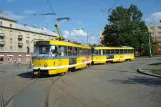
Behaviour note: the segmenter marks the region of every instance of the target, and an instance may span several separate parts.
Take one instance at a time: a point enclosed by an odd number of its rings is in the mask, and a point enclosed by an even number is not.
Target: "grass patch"
[[[152,73],[157,75],[161,75],[161,69],[156,69],[158,70],[151,70]]]

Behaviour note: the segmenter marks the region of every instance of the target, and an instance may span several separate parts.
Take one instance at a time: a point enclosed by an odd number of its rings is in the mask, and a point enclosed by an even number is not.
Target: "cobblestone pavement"
[[[3,94],[4,100],[6,102],[16,93],[27,84],[33,80],[33,76],[31,72],[32,71],[28,69],[28,66],[30,65],[25,64],[21,65],[21,67],[19,70],[18,67],[16,64],[2,64],[4,65],[0,65],[0,90],[1,90]]]
[[[140,74],[136,71],[140,66],[146,64],[160,61],[160,58],[153,58],[151,59],[147,58],[142,60],[137,60],[129,62],[110,64],[101,65],[97,65],[91,66],[87,69],[77,71],[64,76],[52,86],[50,93],[49,100],[49,106],[52,107],[160,107],[161,103],[161,79]]]

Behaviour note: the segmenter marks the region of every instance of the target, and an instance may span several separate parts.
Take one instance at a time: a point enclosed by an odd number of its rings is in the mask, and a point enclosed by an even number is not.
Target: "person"
[[[50,50],[49,55],[55,57],[57,53],[56,54],[57,48],[55,46],[51,46]]]
[[[21,58],[18,58],[18,69],[20,69]]]
[[[15,59],[15,63],[16,65],[16,61]]]

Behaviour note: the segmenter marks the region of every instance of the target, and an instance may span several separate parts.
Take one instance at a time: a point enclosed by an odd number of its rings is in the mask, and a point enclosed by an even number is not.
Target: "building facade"
[[[31,61],[31,57],[34,50],[33,41],[39,39],[47,40],[51,39],[55,39],[57,35],[57,34],[45,28],[36,28],[36,26],[29,26],[25,24],[24,25],[18,24],[17,25],[16,20],[11,19],[11,18],[4,15],[3,14],[1,10],[0,12],[0,63],[13,63],[17,61],[25,62],[29,62]],[[27,53],[27,49],[28,45],[30,48],[30,54]]]
[[[161,25],[151,25],[149,26],[148,27],[148,28],[150,32],[155,46],[154,47],[154,54],[161,54]]]
[[[104,39],[104,37],[102,33],[104,32],[102,30],[99,35],[100,37],[100,45],[103,45]]]

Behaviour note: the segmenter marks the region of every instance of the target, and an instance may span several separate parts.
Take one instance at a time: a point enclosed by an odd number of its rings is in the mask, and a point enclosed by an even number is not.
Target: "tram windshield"
[[[36,45],[34,48],[34,56],[40,55],[41,57],[41,55],[46,56],[56,56],[57,52],[57,47],[52,45],[53,46],[47,45],[40,45],[42,46]]]

